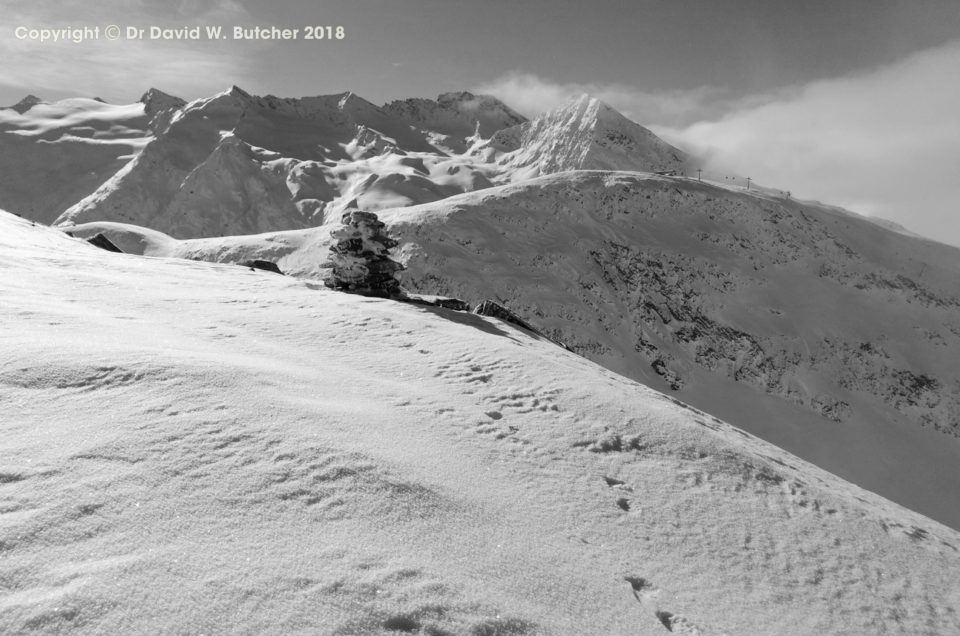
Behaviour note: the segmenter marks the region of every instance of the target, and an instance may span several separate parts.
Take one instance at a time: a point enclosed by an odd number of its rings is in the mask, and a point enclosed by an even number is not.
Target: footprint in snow
[[[659,589],[648,580],[641,577],[627,576],[624,580],[630,584],[635,598],[647,608],[652,608],[654,614],[661,623],[669,632],[691,636],[702,636],[701,630],[694,624],[684,617],[667,611],[663,611],[656,608],[655,600],[659,595]]]
[[[656,615],[667,630],[673,633],[694,636],[703,636],[699,628],[684,617],[665,611],[657,611]]]
[[[659,595],[659,589],[654,586],[653,583],[646,579],[641,577],[627,576],[624,580],[630,584],[635,598],[642,603],[646,603],[651,601]]]
[[[607,476],[602,476],[607,486],[621,490],[629,492],[633,492],[633,489],[623,481],[618,479]]]

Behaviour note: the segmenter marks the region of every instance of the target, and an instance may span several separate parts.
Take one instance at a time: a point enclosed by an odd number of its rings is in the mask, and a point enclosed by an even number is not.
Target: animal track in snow
[[[458,383],[469,385],[481,385],[489,383],[497,372],[505,369],[509,369],[510,365],[499,359],[487,360],[473,354],[463,354],[439,366],[433,377],[448,379]]]
[[[515,435],[520,431],[519,427],[507,424],[502,422],[502,415],[499,417],[493,417],[489,412],[485,415],[492,420],[481,421],[476,424],[474,429],[477,433],[491,435],[497,440],[507,439],[513,443],[523,445],[529,445],[529,441],[519,438]]]
[[[660,621],[669,632],[680,634],[684,634],[692,636],[700,636],[702,633],[699,628],[684,617],[665,611],[657,611],[655,614]]]
[[[621,480],[606,476],[602,476],[607,486],[620,490],[628,492],[633,492],[633,489],[623,481]]]
[[[492,398],[492,401],[499,404],[503,408],[511,408],[520,413],[529,413],[535,411],[547,412],[552,411],[557,412],[559,409],[554,402],[555,396],[560,392],[556,390],[532,390],[534,391],[517,392]]]
[[[654,615],[669,632],[691,636],[702,636],[700,628],[684,617],[668,611],[659,610],[655,602],[661,592],[653,583],[642,577],[628,576],[623,579],[630,584],[634,597],[647,608],[652,610]]]
[[[473,353],[465,353],[439,365],[434,377],[452,381],[464,387],[464,392],[468,394],[482,392],[483,399],[496,407],[490,411],[499,412],[510,411],[520,413],[532,413],[537,411],[545,413],[560,411],[555,401],[559,391],[540,386],[529,387],[529,377],[518,377],[517,370],[514,365],[501,359]],[[512,386],[520,387],[509,393],[496,393],[486,388],[495,377],[500,380],[509,379]]]
[[[627,576],[623,579],[630,584],[634,595],[637,600],[642,603],[648,603],[653,601],[659,594],[659,589],[654,586],[652,582],[642,577]]]

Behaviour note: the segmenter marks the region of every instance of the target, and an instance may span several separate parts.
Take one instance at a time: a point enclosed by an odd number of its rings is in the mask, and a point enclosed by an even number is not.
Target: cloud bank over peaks
[[[960,40],[915,54],[895,64],[861,74],[815,82],[741,105],[715,121],[704,121],[684,127],[659,127],[654,130],[670,141],[707,158],[711,168],[748,174],[759,182],[793,191],[796,196],[814,198],[859,212],[893,220],[925,236],[956,245],[960,243],[960,121]]]
[[[690,90],[654,93],[642,91],[624,84],[558,83],[529,73],[513,72],[475,87],[474,93],[494,95],[530,119],[561,105],[585,93],[612,106],[629,118],[642,125],[655,124],[670,126],[681,126],[706,118],[711,113],[719,115],[729,100],[729,91],[715,87],[702,87]]]

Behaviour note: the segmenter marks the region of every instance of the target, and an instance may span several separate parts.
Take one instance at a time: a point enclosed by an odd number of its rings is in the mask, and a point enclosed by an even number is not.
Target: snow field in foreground
[[[112,254],[0,213],[0,448],[0,631],[12,633],[250,633],[597,634],[948,633],[958,630],[958,533],[853,486],[737,429],[494,319],[330,292],[317,284],[231,266]]]

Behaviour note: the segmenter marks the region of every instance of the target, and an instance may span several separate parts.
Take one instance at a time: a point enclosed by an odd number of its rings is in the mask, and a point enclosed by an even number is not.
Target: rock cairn
[[[403,265],[391,259],[387,251],[399,243],[382,232],[385,226],[374,213],[355,210],[343,213],[341,221],[343,226],[330,233],[334,243],[330,250],[332,266],[332,272],[325,282],[326,287],[371,296],[389,297],[402,295],[400,284],[395,277],[396,273],[404,269]]]

